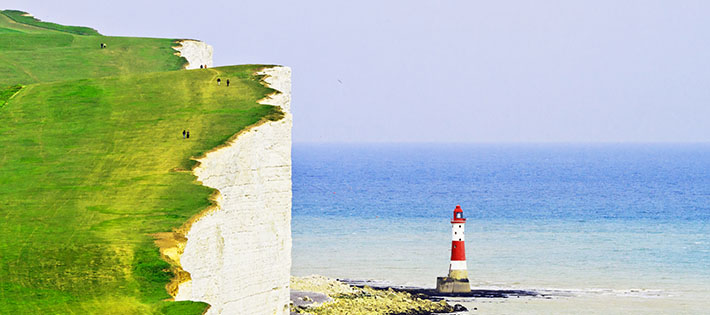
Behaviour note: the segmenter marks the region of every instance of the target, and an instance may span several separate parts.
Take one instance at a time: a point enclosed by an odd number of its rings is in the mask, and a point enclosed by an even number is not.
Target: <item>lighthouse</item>
[[[463,211],[458,204],[453,213],[453,219],[451,220],[452,228],[451,258],[449,268],[449,273],[447,277],[437,277],[437,292],[442,293],[466,293],[471,291],[469,283],[468,276],[465,253],[465,236],[464,231],[466,219],[463,216]]]

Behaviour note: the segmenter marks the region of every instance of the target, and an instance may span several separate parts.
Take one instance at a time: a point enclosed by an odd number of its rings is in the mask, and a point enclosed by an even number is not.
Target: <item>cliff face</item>
[[[203,42],[194,40],[181,40],[177,43],[180,45],[172,48],[178,51],[176,54],[187,59],[188,63],[185,67],[185,69],[199,69],[201,65],[211,67],[214,65],[212,59],[213,55],[213,47]]]
[[[206,155],[194,172],[202,183],[219,191],[216,201],[217,206],[192,223],[186,235],[187,241],[179,261],[183,270],[189,272],[191,279],[179,285],[175,300],[205,301],[211,305],[208,314],[289,314],[289,279],[291,263],[291,156],[290,69],[286,67],[265,68],[266,83],[281,93],[263,99],[261,103],[280,106],[285,115],[280,121],[269,121],[245,131],[228,145]]]

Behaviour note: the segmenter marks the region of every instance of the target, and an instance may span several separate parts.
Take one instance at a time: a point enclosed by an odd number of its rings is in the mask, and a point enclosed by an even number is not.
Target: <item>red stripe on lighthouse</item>
[[[454,261],[464,261],[466,260],[465,255],[465,248],[464,241],[452,241],[451,260]]]

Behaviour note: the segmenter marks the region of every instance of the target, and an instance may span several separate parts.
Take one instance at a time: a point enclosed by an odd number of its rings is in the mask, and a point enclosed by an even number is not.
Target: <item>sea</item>
[[[460,204],[466,218],[466,255],[470,281],[474,288],[526,289],[549,293],[558,302],[530,301],[525,303],[553,306],[540,308],[538,313],[548,313],[556,305],[582,305],[579,314],[600,302],[608,303],[610,313],[631,311],[689,313],[710,309],[710,252],[710,144],[297,144],[293,144],[292,274],[299,276],[317,274],[340,279],[377,280],[399,285],[434,287],[437,276],[447,276],[450,256],[451,219],[454,208]],[[489,309],[504,313],[519,307],[507,302]],[[605,313],[604,308],[592,309],[592,313]]]

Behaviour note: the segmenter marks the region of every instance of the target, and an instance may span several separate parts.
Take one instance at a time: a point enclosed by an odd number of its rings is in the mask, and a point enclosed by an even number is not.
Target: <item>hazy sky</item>
[[[710,1],[411,1],[202,1],[152,1],[148,0],[98,1],[71,0],[57,1],[3,0],[0,7],[24,10],[44,20],[66,24],[92,26],[105,35],[116,35],[202,39],[215,47],[214,65],[253,63],[285,64],[293,68],[294,141],[299,142],[569,142],[624,141],[643,142],[710,141]]]

